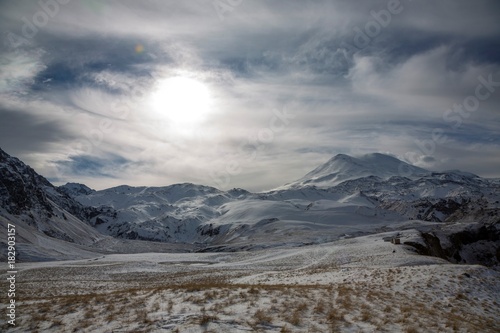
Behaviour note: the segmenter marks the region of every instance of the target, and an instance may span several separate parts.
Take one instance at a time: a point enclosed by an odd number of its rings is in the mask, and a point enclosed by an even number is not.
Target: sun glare
[[[150,100],[151,106],[154,112],[158,114],[160,118],[166,119],[172,125],[176,127],[180,130],[190,130],[205,119],[210,109],[210,96],[208,88],[200,81],[191,78],[178,76],[162,80],[158,82],[156,88],[152,94]]]

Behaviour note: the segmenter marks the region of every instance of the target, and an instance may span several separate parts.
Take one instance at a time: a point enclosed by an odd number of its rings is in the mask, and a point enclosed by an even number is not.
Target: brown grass
[[[265,325],[272,323],[273,319],[271,316],[266,313],[266,311],[259,309],[254,313],[254,317],[256,324]]]
[[[323,314],[325,311],[325,304],[323,300],[321,298],[317,303],[314,308],[314,312],[318,314]]]
[[[219,320],[220,319],[216,316],[214,315],[203,314],[200,319],[199,322],[199,323],[201,326],[205,326],[212,322]]]
[[[156,312],[161,309],[170,313],[164,317],[190,311],[189,307],[197,309],[206,308],[206,312],[186,324],[207,325],[218,320],[217,315],[231,316],[235,314],[224,310],[235,304],[243,304],[244,308],[248,306],[247,314],[251,319],[246,324],[251,327],[276,322],[278,318],[287,325],[280,327],[282,332],[290,332],[292,327],[296,332],[338,332],[348,321],[355,331],[358,320],[371,323],[377,330],[381,330],[389,324],[393,324],[396,329],[403,332],[455,330],[459,328],[467,331],[498,332],[499,324],[493,315],[498,306],[498,301],[487,301],[480,298],[475,307],[482,306],[490,311],[482,316],[462,306],[448,309],[446,301],[431,303],[435,296],[426,292],[425,286],[426,280],[412,292],[410,305],[406,291],[397,293],[393,289],[379,290],[373,287],[382,282],[387,288],[387,277],[398,277],[394,269],[374,284],[360,282],[356,284],[347,281],[339,284],[319,285],[297,285],[231,284],[226,280],[197,278],[187,283],[189,276],[163,285],[157,282],[149,288],[147,284],[141,288],[134,287],[108,292],[85,293],[84,288],[70,291],[75,294],[62,295],[70,289],[52,292],[49,296],[38,297],[36,293],[24,292],[24,298],[33,300],[23,307],[24,316],[21,322],[30,332],[52,325],[54,332],[62,331],[63,325],[66,332],[71,332],[76,325],[87,327],[96,324],[96,318],[101,317],[109,321],[116,328],[120,323],[126,325],[138,320],[144,332],[150,327],[143,325],[151,322],[151,316],[135,309],[147,304]],[[456,304],[466,304],[460,301],[466,299],[469,294],[451,293],[447,295]],[[70,324],[65,316],[73,312],[80,312],[80,320]],[[211,325],[203,331],[216,330],[216,325]],[[60,324],[51,318],[64,320],[65,325]],[[263,331],[263,327],[256,327],[255,331]],[[260,304],[265,304],[265,308],[257,309]],[[185,301],[198,305],[181,304]],[[394,283],[399,285],[398,279],[394,278]],[[96,305],[90,310],[88,304]],[[384,274],[383,269],[376,274]],[[239,324],[245,325],[245,321],[240,321]],[[180,331],[184,330],[184,326],[180,326]],[[367,274],[373,277],[374,272]]]
[[[280,333],[291,333],[291,331],[292,330],[288,329],[287,325],[285,325],[281,328]]]

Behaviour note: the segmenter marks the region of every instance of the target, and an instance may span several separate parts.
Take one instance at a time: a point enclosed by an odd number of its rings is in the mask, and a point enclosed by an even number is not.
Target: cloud
[[[21,50],[16,52],[8,52],[2,55],[1,64],[0,90],[0,94],[14,93],[19,94],[27,94],[29,90],[29,87],[38,73],[44,69],[44,65],[40,60],[40,54],[22,51]]]
[[[29,37],[22,30],[43,10],[38,2],[1,2],[0,7],[0,29],[5,32],[1,51],[0,108],[0,144],[9,152],[24,158],[41,173],[59,181],[82,181],[96,189],[126,183],[132,185],[161,185],[187,181],[219,186],[222,178],[224,187],[240,187],[256,190],[268,189],[296,179],[337,153],[359,154],[378,151],[391,153],[402,158],[412,156],[415,163],[439,169],[453,165],[483,175],[498,175],[498,160],[490,156],[498,144],[500,95],[496,91],[456,127],[442,118],[448,110],[474,93],[480,79],[499,72],[500,26],[496,14],[500,6],[494,1],[442,1],[438,3],[401,0],[401,11],[362,47],[350,49],[345,45],[356,45],[356,34],[377,22],[373,13],[388,10],[389,1],[311,1],[261,2],[243,1],[224,14],[222,19],[210,0],[183,1],[72,1],[64,5]],[[196,79],[210,91],[212,108],[207,118],[191,129],[178,128],[167,116],[151,111],[150,98],[161,80],[176,76]],[[436,128],[445,134],[448,142],[436,144],[432,152],[422,150],[422,142],[431,144]],[[276,122],[276,112],[287,113],[292,116]],[[472,156],[481,163],[470,163],[467,156]]]
[[[72,156],[66,161],[56,161],[57,166],[62,169],[67,168],[63,172],[72,174],[74,176],[81,176],[97,178],[114,178],[117,173],[116,171],[126,167],[126,164],[130,162],[122,157],[114,155],[108,155],[106,159],[98,158],[92,156],[81,155],[77,156]]]
[[[73,134],[66,130],[64,122],[56,119],[48,119],[44,117],[26,113],[20,110],[10,109],[0,109],[0,140],[2,147],[9,151],[12,155],[23,155],[29,152],[43,151],[52,148],[51,146],[65,140],[74,138]]]

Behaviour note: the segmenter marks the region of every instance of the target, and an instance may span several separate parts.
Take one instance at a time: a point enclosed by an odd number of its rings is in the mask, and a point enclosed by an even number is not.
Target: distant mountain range
[[[431,228],[440,224],[475,222],[481,225],[498,225],[500,206],[500,179],[485,179],[469,173],[457,171],[433,172],[410,165],[391,156],[377,153],[356,157],[339,154],[298,180],[268,192],[252,193],[240,188],[224,191],[211,187],[187,183],[158,187],[134,187],[125,185],[98,191],[93,190],[83,184],[69,183],[57,188],[24,163],[0,150],[0,221],[2,225],[11,220],[18,225],[21,257],[27,260],[34,260],[88,256],[95,251],[121,252],[163,249],[194,251],[230,251],[282,246],[299,246],[382,231],[412,228]]]

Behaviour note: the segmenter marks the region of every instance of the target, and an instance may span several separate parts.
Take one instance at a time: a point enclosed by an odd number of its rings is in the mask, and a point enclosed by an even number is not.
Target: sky
[[[189,181],[222,189],[241,188],[261,192],[295,180],[339,153],[355,155],[377,152],[389,154],[421,167],[437,171],[459,169],[487,177],[500,177],[500,3],[496,0],[413,0],[274,0],[99,1],[93,0],[0,1],[0,148],[19,158],[54,183],[80,182],[98,190],[124,184],[136,186],[162,186]]]

